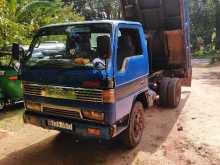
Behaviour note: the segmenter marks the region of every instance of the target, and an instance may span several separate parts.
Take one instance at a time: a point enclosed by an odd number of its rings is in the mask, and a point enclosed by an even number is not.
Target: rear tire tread
[[[168,77],[166,77],[162,79],[160,83],[160,90],[159,88],[160,92],[160,96],[159,99],[160,105],[165,107],[168,106],[168,85],[170,81],[170,78]]]
[[[168,85],[168,106],[172,108],[176,108],[179,104],[181,96],[181,83],[179,79],[178,78],[174,78],[172,79],[171,79]]]

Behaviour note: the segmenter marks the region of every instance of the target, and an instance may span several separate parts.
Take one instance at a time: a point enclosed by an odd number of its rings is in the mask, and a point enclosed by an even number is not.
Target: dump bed
[[[143,25],[146,36],[148,42],[149,54],[149,59],[151,63],[150,67],[152,73],[160,70],[164,70],[168,76],[180,77],[185,79],[185,85],[190,85],[191,81],[191,60],[190,56],[189,35],[189,19],[188,0],[121,0],[121,4],[123,11],[123,16],[125,20],[129,20],[141,22]]]

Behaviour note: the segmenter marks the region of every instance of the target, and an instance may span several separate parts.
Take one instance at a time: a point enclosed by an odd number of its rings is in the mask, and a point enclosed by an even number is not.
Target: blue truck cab
[[[68,132],[80,137],[94,138],[108,140],[112,139],[120,135],[124,143],[129,147],[134,147],[140,142],[144,128],[144,110],[153,105],[159,96],[159,102],[161,106],[177,107],[181,98],[181,86],[190,84],[191,67],[189,54],[188,19],[186,7],[184,8],[186,1],[181,0],[166,6],[167,0],[161,4],[162,1],[137,1],[133,2],[121,1],[123,8],[123,14],[125,19],[135,21],[112,20],[88,21],[44,26],[37,32],[27,53],[21,56],[19,45],[14,44],[12,51],[14,58],[20,57],[21,61],[21,78],[23,82],[25,107],[24,122],[48,129],[53,129]],[[169,11],[170,5],[174,5],[175,11],[165,17],[163,21],[165,23],[163,27],[157,27],[163,25],[155,14],[157,7]],[[149,12],[146,8],[150,8]]]

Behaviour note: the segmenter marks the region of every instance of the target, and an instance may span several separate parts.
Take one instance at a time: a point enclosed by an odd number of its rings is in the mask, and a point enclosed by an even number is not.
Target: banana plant
[[[5,46],[13,42],[17,42],[23,44],[29,44],[29,36],[31,36],[33,31],[46,24],[53,23],[71,21],[83,20],[83,18],[76,14],[72,8],[64,5],[63,0],[7,0],[0,0],[0,47]]]

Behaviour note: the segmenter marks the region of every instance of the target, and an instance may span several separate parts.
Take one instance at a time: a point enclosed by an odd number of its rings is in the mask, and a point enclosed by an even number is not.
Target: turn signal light
[[[82,110],[83,117],[90,120],[103,121],[104,121],[104,113],[102,112],[98,112],[90,110]]]
[[[87,132],[89,135],[100,136],[101,134],[101,130],[97,128],[89,128],[88,127]]]
[[[102,94],[103,98],[103,102],[106,103],[114,103],[115,101],[115,94],[114,90],[110,89],[112,90],[104,90]]]
[[[10,76],[12,77],[8,77],[8,80],[14,81],[18,80],[18,77],[16,76]]]

